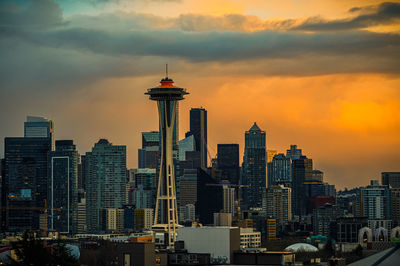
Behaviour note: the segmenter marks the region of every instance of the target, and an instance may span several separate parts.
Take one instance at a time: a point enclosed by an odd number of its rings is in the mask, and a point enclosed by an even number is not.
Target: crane
[[[44,199],[44,207],[32,207],[14,206],[2,207],[3,210],[36,210],[43,211],[44,213],[44,227],[43,232],[44,236],[47,236],[48,226],[48,211],[49,209],[47,207],[47,199]],[[50,210],[53,210],[61,212],[62,210],[62,208],[50,208]]]

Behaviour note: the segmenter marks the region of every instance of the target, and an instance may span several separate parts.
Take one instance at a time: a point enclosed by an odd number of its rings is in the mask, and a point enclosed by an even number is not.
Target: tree
[[[44,241],[36,237],[34,233],[28,231],[23,234],[22,240],[12,244],[13,249],[15,252],[17,258],[16,260],[10,257],[11,265],[18,266],[54,266],[58,265],[73,266],[78,266],[79,264],[78,260],[71,255],[69,250],[66,247],[64,243],[59,242],[55,245],[51,246],[45,246]]]

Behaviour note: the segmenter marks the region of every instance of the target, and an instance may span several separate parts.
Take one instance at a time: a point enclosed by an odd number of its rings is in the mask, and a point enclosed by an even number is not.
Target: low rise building
[[[254,229],[252,228],[240,228],[240,247],[241,249],[252,248],[260,248],[261,246],[261,233],[259,232],[254,231]]]

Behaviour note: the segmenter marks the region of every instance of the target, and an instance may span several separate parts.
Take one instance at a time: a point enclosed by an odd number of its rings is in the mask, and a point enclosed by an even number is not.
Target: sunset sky
[[[1,0],[0,5],[0,138],[11,136],[23,136],[23,123],[27,115],[45,116],[54,120],[56,139],[73,139],[82,155],[89,150],[99,138],[106,138],[114,144],[128,145],[128,168],[137,167],[137,150],[141,143],[141,131],[158,130],[157,106],[144,95],[146,89],[157,85],[164,74],[165,63],[169,64],[169,72],[176,85],[187,88],[190,93],[180,104],[180,138],[189,129],[189,108],[202,106],[208,110],[208,138],[211,155],[215,156],[217,143],[239,143],[242,157],[244,146],[244,133],[255,121],[267,134],[267,148],[283,152],[292,144],[297,144],[307,156],[313,159],[314,168],[325,172],[325,180],[340,188],[367,185],[370,179],[380,179],[381,171],[400,171],[400,1],[344,0],[119,0],[52,0],[16,1]],[[4,151],[4,143],[2,139],[0,149]]]

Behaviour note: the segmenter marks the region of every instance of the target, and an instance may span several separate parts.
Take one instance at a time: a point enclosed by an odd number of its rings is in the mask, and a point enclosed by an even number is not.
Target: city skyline
[[[0,91],[0,137],[23,136],[23,122],[27,115],[45,116],[54,121],[55,140],[73,139],[80,154],[88,152],[99,139],[106,138],[114,144],[127,145],[127,167],[137,168],[137,150],[140,146],[141,132],[158,130],[157,115],[153,106],[142,93],[144,89],[154,86],[163,75],[164,64],[169,63],[171,77],[184,87],[190,89],[192,96],[180,105],[180,140],[189,129],[189,109],[203,107],[208,110],[208,139],[211,155],[216,155],[218,143],[238,143],[242,163],[244,147],[244,133],[255,121],[266,133],[267,148],[283,153],[293,143],[303,150],[306,156],[313,159],[314,168],[325,172],[324,179],[340,188],[367,185],[370,179],[380,179],[380,172],[399,171],[400,98],[398,69],[398,12],[388,16],[388,10],[398,10],[399,4],[380,1],[327,1],[323,4],[312,1],[272,3],[219,0],[214,4],[198,3],[198,15],[191,12],[195,1],[171,1],[131,5],[126,1],[92,4],[46,1],[37,1],[45,18],[41,20],[25,6],[13,11],[4,3],[0,4],[0,14],[18,13],[13,19],[3,16],[2,25],[16,25],[12,31],[4,32],[0,37],[1,55],[6,63],[0,63],[2,84]],[[215,48],[228,40],[239,41],[245,35],[248,40],[237,43],[242,51],[228,45],[224,52]],[[135,41],[149,41],[154,37],[158,46],[139,50]],[[104,44],[89,48],[84,45],[98,37]],[[28,27],[23,14],[31,14],[35,27]],[[265,48],[250,45],[255,40],[265,43]],[[206,46],[206,52],[197,46],[196,40]],[[94,16],[99,22],[96,26],[88,19]],[[171,38],[172,46],[164,42],[162,38]],[[174,40],[182,40],[181,48]],[[3,140],[0,149],[4,151]]]

